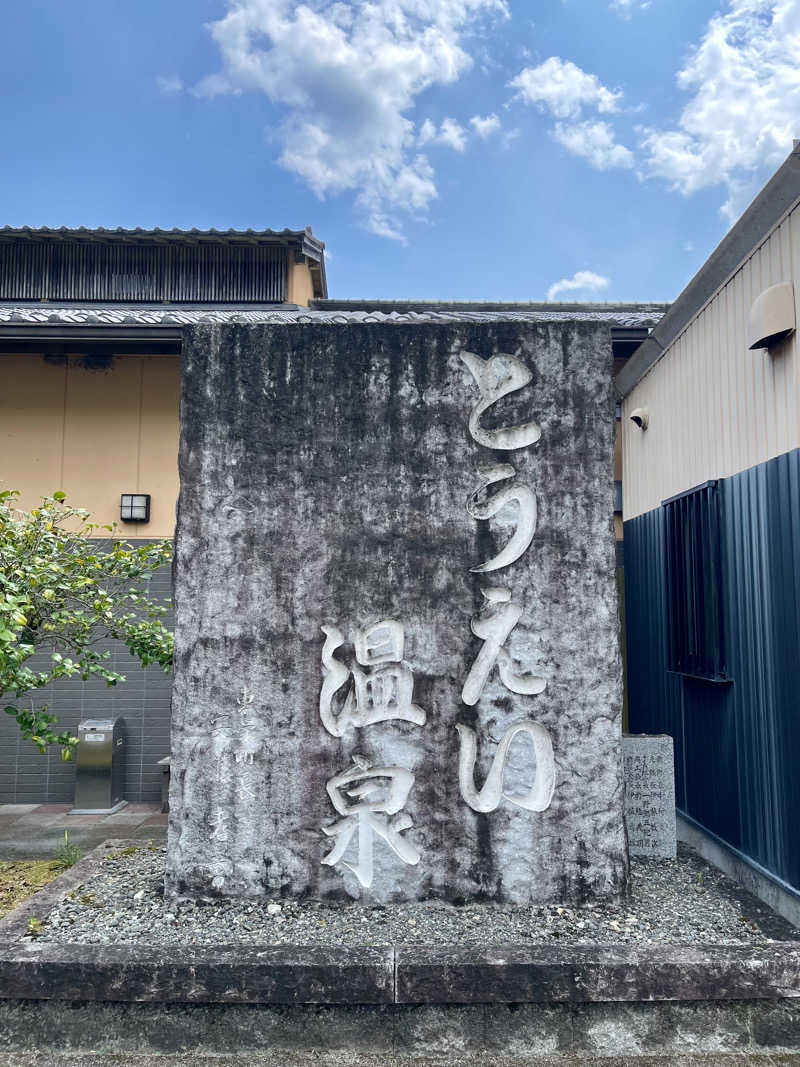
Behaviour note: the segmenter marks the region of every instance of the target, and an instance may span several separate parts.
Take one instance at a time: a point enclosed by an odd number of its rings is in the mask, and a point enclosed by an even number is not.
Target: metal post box
[[[111,814],[126,805],[127,801],[123,799],[125,768],[125,752],[124,719],[120,717],[104,719],[87,719],[79,722],[76,762],[76,783],[74,807],[68,814]]]

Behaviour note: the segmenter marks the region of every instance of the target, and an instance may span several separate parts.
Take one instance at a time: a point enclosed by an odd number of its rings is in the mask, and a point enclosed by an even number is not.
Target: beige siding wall
[[[49,362],[39,355],[0,355],[0,486],[22,490],[21,507],[34,507],[41,497],[61,488],[73,505],[87,508],[98,523],[119,521],[120,494],[134,490],[151,494],[151,521],[146,524],[120,524],[120,533],[129,538],[154,538],[173,535],[178,483],[177,462],[179,386],[179,356],[117,356],[107,370],[88,370],[77,357],[61,364]]]
[[[623,516],[627,520],[658,506],[663,499],[715,477],[726,477],[800,446],[800,414],[797,391],[800,386],[800,345],[796,334],[770,351],[747,349],[747,322],[752,303],[763,290],[780,282],[794,282],[796,301],[800,300],[800,207],[795,208],[705,306],[623,402]],[[632,410],[642,407],[649,408],[649,428],[643,433],[628,419]]]

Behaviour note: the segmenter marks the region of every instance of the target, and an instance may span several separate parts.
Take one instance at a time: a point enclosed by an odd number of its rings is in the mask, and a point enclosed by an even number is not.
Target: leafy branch
[[[110,638],[121,641],[142,665],[158,664],[167,672],[172,664],[173,639],[162,620],[168,606],[149,597],[146,588],[154,571],[170,561],[173,549],[169,541],[134,545],[115,539],[102,550],[92,538],[115,535],[116,525],[91,523],[88,511],[67,505],[64,492],[55,492],[29,513],[16,507],[17,490],[0,491],[0,696],[10,701],[3,710],[15,717],[24,736],[44,752],[49,744],[59,745],[62,759],[71,760],[78,740],[68,731],[55,733],[56,718],[46,707],[21,707],[20,699],[62,677],[103,678],[110,687],[125,680],[123,675],[109,668],[110,652],[96,650],[97,642]],[[27,662],[38,652],[49,652],[50,664],[46,670],[36,670]]]

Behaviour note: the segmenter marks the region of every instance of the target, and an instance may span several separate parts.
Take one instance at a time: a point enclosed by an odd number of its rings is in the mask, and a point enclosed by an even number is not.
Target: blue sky
[[[667,300],[675,297],[800,135],[800,0],[388,0],[291,3],[286,0],[11,0],[0,99],[4,146],[1,224],[22,225],[300,228],[308,223],[327,244],[330,295],[341,298]]]

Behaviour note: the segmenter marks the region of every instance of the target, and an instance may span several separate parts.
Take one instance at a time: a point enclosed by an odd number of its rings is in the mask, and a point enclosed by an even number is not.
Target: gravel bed
[[[162,892],[165,848],[147,846],[108,856],[99,876],[72,891],[48,916],[39,939],[64,943],[131,943],[165,945],[252,944],[324,944],[379,945],[419,943],[472,944],[718,944],[757,943],[800,938],[800,932],[683,846],[676,861],[632,859],[632,894],[622,905],[598,904],[577,907],[476,904],[456,906],[441,901],[364,907],[357,904],[278,900],[253,902],[165,900]]]

